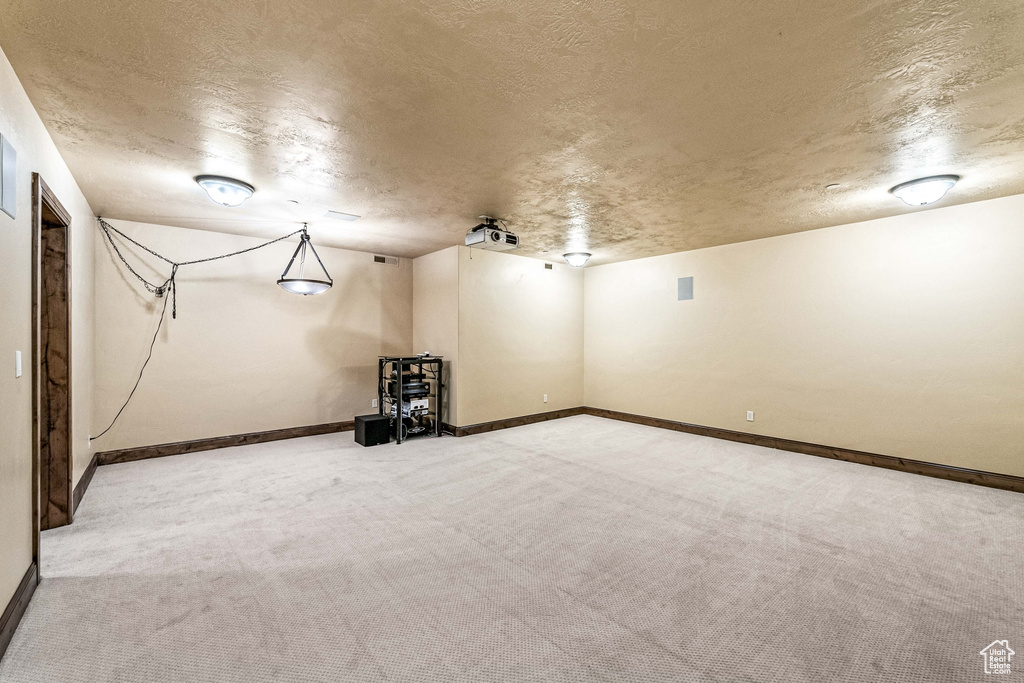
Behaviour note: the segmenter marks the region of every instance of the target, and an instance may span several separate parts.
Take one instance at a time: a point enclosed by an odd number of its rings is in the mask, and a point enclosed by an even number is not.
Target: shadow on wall
[[[334,284],[331,290],[322,296],[332,297],[328,315],[324,323],[306,331],[304,341],[304,346],[319,367],[325,368],[324,377],[314,385],[319,405],[324,407],[324,413],[333,416],[341,415],[343,420],[351,419],[355,415],[373,412],[370,401],[377,394],[377,357],[383,353],[380,318],[383,308],[372,304],[381,294],[375,290],[373,280],[348,271],[334,275]]]
[[[452,418],[453,414],[454,405],[452,400],[453,396],[452,387],[452,376],[454,372],[455,361],[445,360],[442,365],[441,377],[444,388],[442,395],[444,406],[441,417],[442,422],[451,425],[455,425],[456,420]]]
[[[156,301],[152,294],[148,292],[138,280],[128,272],[110,244],[100,231],[100,238],[110,263],[120,279],[131,293],[137,304],[144,308],[147,313],[152,313],[157,310]],[[135,260],[131,262],[143,264],[137,268],[142,276],[150,280],[156,280],[163,281],[167,277],[150,266],[139,250],[129,243],[119,246],[126,258]]]

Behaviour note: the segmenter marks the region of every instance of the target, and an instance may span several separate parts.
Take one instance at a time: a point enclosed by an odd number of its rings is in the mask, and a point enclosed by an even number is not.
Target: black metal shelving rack
[[[378,404],[379,414],[390,416],[392,407],[396,405],[395,414],[390,423],[397,443],[401,444],[406,439],[421,436],[442,436],[443,395],[443,384],[442,379],[443,357],[438,356],[382,357],[378,361]],[[407,373],[424,375],[431,388],[427,396],[430,403],[426,413],[403,419],[402,410],[404,387],[404,377]],[[388,380],[395,382],[395,391],[389,391],[387,385]],[[403,427],[404,423],[409,433],[403,436]],[[431,420],[430,428],[425,427],[425,420]],[[408,428],[406,420],[412,423],[412,429]],[[412,431],[420,426],[423,431]]]

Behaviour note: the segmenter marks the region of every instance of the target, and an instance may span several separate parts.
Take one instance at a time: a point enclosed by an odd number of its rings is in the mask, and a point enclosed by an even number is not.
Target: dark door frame
[[[71,524],[73,513],[73,459],[71,377],[71,216],[38,173],[33,173],[32,178],[32,426],[33,512],[33,558],[36,564],[38,579],[40,564],[39,550],[40,542],[41,493],[40,479],[42,426],[40,420],[43,386],[41,334],[43,258],[42,247],[43,229],[61,229],[65,231],[65,254],[67,349],[67,478],[67,523]]]

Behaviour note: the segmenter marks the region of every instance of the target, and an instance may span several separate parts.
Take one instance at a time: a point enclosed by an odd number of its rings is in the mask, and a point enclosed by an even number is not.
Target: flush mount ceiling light
[[[920,206],[930,204],[939,200],[960,180],[960,176],[951,174],[926,177],[898,184],[890,189],[890,193],[899,198],[907,204],[913,206]]]
[[[585,265],[591,256],[591,254],[586,252],[571,252],[563,255],[568,264],[574,267],[581,267]]]
[[[331,288],[333,281],[327,271],[311,243],[305,225],[301,234],[300,242],[277,284],[290,293],[305,295],[314,295],[322,293]],[[305,271],[307,251],[312,253],[318,265],[323,277],[307,277]],[[289,272],[294,266],[297,257],[299,261],[298,276],[289,277]]]
[[[209,175],[195,176],[195,181],[203,188],[214,202],[227,207],[238,207],[256,191],[252,185],[239,180],[221,176]]]

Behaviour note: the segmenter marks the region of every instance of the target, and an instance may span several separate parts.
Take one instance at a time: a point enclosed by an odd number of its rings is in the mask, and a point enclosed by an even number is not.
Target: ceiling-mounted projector
[[[471,229],[465,237],[465,246],[498,251],[517,249],[519,245],[519,238],[514,234],[498,227],[498,219],[487,216],[478,216],[483,222]]]

